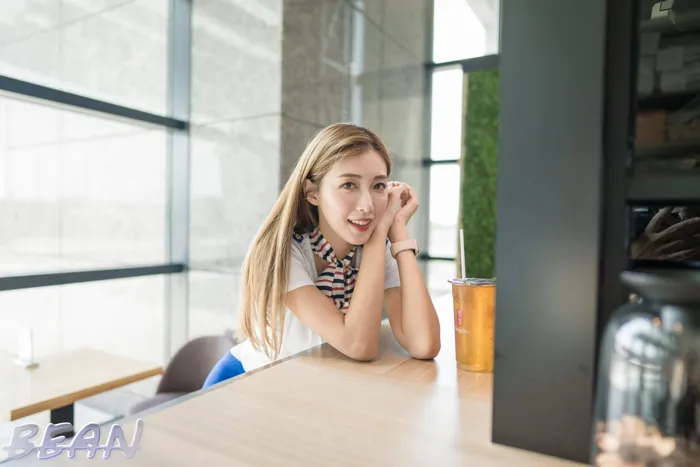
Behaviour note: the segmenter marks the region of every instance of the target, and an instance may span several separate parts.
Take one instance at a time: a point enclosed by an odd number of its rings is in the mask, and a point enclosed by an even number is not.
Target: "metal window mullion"
[[[69,271],[52,273],[34,274],[15,276],[0,277],[0,292],[5,291],[81,283],[156,275],[169,274],[176,274],[184,270],[184,266],[180,264],[161,264],[157,265],[93,270]]]
[[[457,260],[457,258],[456,257],[448,256],[434,256],[429,253],[425,253],[421,252],[418,256],[418,260],[421,261],[432,261],[453,262]]]
[[[420,231],[417,233],[419,245],[423,245],[423,249],[427,252],[430,240],[430,168],[421,161],[421,191],[419,194],[419,203],[425,207],[422,217],[423,222],[420,225]],[[427,154],[431,157],[432,135],[432,71],[428,69],[423,69],[424,77],[423,96],[425,109],[422,116],[423,124],[423,154]],[[428,274],[428,268],[426,263],[421,263],[421,272],[425,278]]]
[[[422,159],[421,161],[421,165],[425,167],[430,167],[434,165],[443,165],[458,164],[460,163],[460,159]]]
[[[169,129],[167,137],[167,180],[168,198],[167,209],[168,229],[166,241],[168,258],[172,262],[185,264],[184,273],[189,269],[189,218],[190,142],[189,125],[184,129]],[[192,0],[170,0],[168,44],[168,114],[171,118],[188,122],[190,118],[191,72],[191,30]],[[166,308],[164,358],[166,362],[188,338],[188,317],[189,299],[187,274],[169,275],[166,284]]]
[[[464,59],[442,62],[430,62],[426,63],[425,67],[432,70],[452,67],[461,66],[464,72],[467,73],[494,68],[498,68],[500,59],[499,54],[490,54],[492,55],[487,55]]]
[[[185,120],[151,113],[76,94],[1,75],[0,76],[0,91],[5,91],[9,97],[14,95],[67,107],[85,110],[99,114],[121,118],[130,121],[176,129],[184,129],[188,126]]]

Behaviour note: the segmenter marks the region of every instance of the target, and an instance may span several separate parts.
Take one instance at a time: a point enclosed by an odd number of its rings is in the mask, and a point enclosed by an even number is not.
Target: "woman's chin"
[[[353,245],[359,246],[364,244],[370,239],[371,235],[374,230],[374,226],[370,226],[370,228],[363,232],[359,232],[352,227],[348,227],[348,234],[345,240],[349,243]]]

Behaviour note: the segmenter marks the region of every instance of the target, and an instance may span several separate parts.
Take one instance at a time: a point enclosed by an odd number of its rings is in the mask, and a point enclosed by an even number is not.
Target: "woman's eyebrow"
[[[360,179],[364,178],[361,175],[357,174],[350,173],[347,173],[339,175],[338,176],[337,178],[355,178]],[[374,177],[374,180],[381,179],[386,180],[387,176],[383,174]]]

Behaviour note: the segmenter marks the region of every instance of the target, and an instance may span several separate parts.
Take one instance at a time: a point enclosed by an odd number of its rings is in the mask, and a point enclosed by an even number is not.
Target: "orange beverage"
[[[494,353],[495,300],[495,280],[469,278],[465,279],[453,279],[449,281],[452,285],[452,291],[454,311],[456,360],[459,368],[473,372],[489,372],[493,371]]]

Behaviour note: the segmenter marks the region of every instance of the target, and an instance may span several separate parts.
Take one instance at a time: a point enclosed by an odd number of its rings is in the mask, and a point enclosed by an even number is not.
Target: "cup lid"
[[[455,278],[447,280],[452,284],[460,285],[481,286],[488,286],[495,285],[496,279],[495,277],[490,279],[484,278]]]

